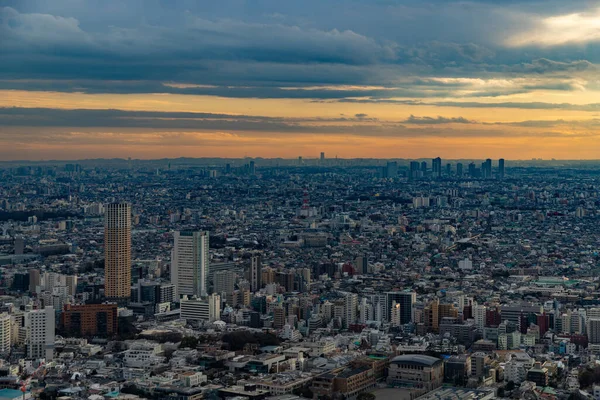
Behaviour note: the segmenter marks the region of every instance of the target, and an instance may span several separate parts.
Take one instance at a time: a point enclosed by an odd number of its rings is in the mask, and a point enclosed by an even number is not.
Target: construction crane
[[[31,380],[35,377],[37,378],[39,375],[40,370],[41,370],[45,367],[44,362],[40,362],[40,364],[28,378],[22,381],[21,382],[21,387],[20,389],[23,394],[23,400],[25,400],[25,396],[28,389],[30,385]]]

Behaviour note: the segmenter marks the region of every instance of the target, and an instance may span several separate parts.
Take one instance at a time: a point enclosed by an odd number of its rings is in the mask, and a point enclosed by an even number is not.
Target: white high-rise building
[[[195,232],[175,232],[174,237],[174,247],[172,252],[171,281],[175,286],[177,300],[183,295],[192,296],[207,296],[207,286],[209,267],[209,233],[197,231]]]
[[[362,298],[360,303],[359,306],[359,323],[363,324],[372,319],[373,309],[372,305],[369,303],[367,298]]]
[[[344,301],[344,326],[347,328],[352,324],[356,323],[357,317],[358,295],[354,293],[350,293],[345,296]]]
[[[387,317],[388,313],[387,308],[387,299],[386,295],[375,295],[372,297],[373,309],[373,319],[379,322],[383,322],[387,321]]]
[[[485,305],[475,305],[473,308],[473,314],[475,322],[475,324],[480,332],[483,332],[485,326],[486,320],[486,311],[487,309]]]
[[[55,335],[55,311],[52,306],[48,306],[43,309],[31,311],[25,314],[25,324],[27,339],[26,338],[27,350],[27,354],[29,358],[38,359],[44,359],[48,361],[52,360],[54,355]]]
[[[216,294],[212,294],[206,299],[188,299],[185,297],[181,299],[180,311],[181,313],[181,318],[190,321],[196,321],[213,322],[221,319],[221,300],[220,296]]]
[[[0,354],[6,354],[10,352],[11,344],[11,333],[12,329],[11,322],[11,316],[7,313],[2,313],[0,316]]]

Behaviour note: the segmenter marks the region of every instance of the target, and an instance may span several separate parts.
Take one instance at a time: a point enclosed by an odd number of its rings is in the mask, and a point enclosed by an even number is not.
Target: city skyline
[[[283,400],[600,399],[600,1],[585,0],[127,0],[0,0],[0,400],[51,399]]]
[[[517,0],[500,5],[490,1],[354,1],[342,5],[337,2],[309,0],[302,6],[267,0],[255,4],[225,1],[208,8],[192,2],[122,4],[68,1],[9,1],[0,8],[0,46],[4,61],[0,66],[0,160],[97,158],[256,157],[319,157],[320,152],[343,158],[411,158],[422,154],[451,158],[473,158],[480,154],[496,159],[600,159],[598,64],[600,60],[598,27],[600,9],[589,1]]]

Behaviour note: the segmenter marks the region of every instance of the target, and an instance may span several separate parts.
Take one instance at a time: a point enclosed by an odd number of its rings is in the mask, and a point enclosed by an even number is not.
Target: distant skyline
[[[3,0],[0,9],[0,160],[68,160],[98,158],[256,157],[275,158],[319,157],[321,151],[329,158],[424,158],[424,154],[447,159],[600,159],[600,4],[587,0],[468,0],[305,0],[301,2],[230,0],[215,2],[189,1]]]

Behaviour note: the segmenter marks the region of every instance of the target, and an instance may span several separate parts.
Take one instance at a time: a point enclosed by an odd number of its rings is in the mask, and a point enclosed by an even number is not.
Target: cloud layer
[[[20,149],[39,144],[36,156],[41,155],[44,141],[77,149],[88,143],[163,145],[211,143],[218,147],[266,146],[264,154],[276,155],[284,140],[306,140],[305,148],[317,153],[316,147],[337,144],[353,153],[341,137],[374,141],[372,152],[388,147],[396,137],[412,141],[414,150],[431,148],[430,138],[448,138],[448,152],[456,151],[454,144],[467,137],[471,151],[489,150],[493,139],[499,152],[522,148],[522,141],[549,137],[562,142],[554,148],[562,150],[569,139],[575,156],[583,141],[597,137],[600,90],[600,8],[586,0],[513,0],[500,2],[489,0],[305,0],[301,2],[224,0],[219,2],[155,1],[5,0],[0,8],[0,107],[0,142]],[[356,143],[356,150],[365,148],[365,142]]]

